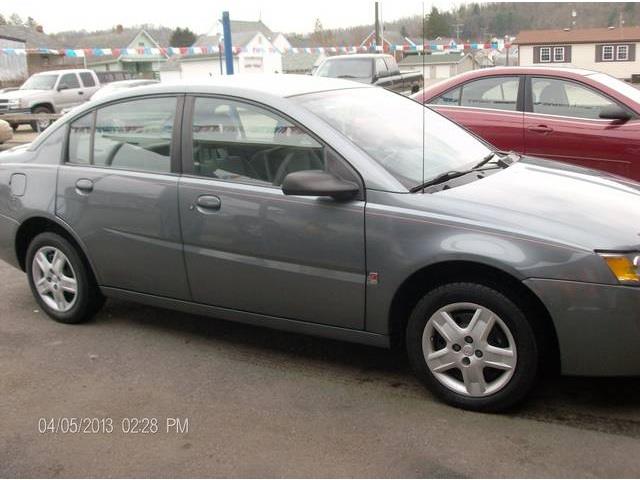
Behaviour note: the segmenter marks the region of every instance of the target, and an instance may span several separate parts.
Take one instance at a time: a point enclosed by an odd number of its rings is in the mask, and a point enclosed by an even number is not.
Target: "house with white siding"
[[[570,66],[603,72],[620,79],[629,79],[635,74],[640,74],[640,60],[636,54],[637,48],[640,43],[640,27],[611,27],[607,28],[568,29],[558,30],[533,30],[523,31],[518,34],[514,42],[518,47],[519,66]]]

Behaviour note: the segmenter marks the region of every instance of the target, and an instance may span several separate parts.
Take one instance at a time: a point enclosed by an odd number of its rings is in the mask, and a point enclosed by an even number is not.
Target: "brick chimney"
[[[119,34],[123,33],[123,26],[120,24],[119,23],[116,27],[116,32]]]
[[[35,28],[36,31],[40,33],[44,33],[44,30],[42,25],[37,25]]]

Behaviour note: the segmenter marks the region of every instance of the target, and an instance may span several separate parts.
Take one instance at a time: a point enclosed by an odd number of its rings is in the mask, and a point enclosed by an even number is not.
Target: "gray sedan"
[[[51,318],[74,324],[92,318],[108,296],[225,319],[384,347],[405,346],[413,368],[426,386],[450,404],[474,410],[500,411],[524,399],[543,367],[574,375],[640,375],[640,184],[567,165],[497,151],[447,119],[413,101],[384,90],[340,80],[282,76],[221,79],[207,85],[141,87],[82,106],[57,122],[31,145],[0,154],[0,258],[25,271],[37,303]]]

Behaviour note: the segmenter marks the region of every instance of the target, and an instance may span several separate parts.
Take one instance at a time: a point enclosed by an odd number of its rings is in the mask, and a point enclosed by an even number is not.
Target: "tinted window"
[[[91,87],[95,86],[95,82],[94,78],[92,74],[88,72],[82,72],[78,75],[80,75],[82,82],[85,87]]]
[[[66,74],[62,75],[60,82],[58,87],[65,87],[71,89],[80,88],[80,84],[77,77],[75,73]]]
[[[506,110],[515,111],[517,108],[517,101],[519,85],[519,77],[492,77],[469,82],[462,87],[461,106]]]
[[[69,132],[68,151],[68,162],[76,164],[90,164],[90,156],[91,137],[93,122],[93,112],[76,120],[70,124]]]
[[[611,100],[588,88],[573,82],[563,80],[547,78],[532,78],[532,90],[533,112],[538,113],[592,119],[598,119],[603,107],[615,105]]]
[[[460,102],[460,96],[461,88],[456,88],[449,91],[440,96],[433,99],[428,104],[439,105],[453,105],[457,106]]]
[[[323,170],[325,166],[323,146],[297,126],[280,116],[259,107],[226,100],[203,98],[197,98],[195,104],[192,132],[193,140],[194,174],[238,182],[278,186],[289,172],[305,170]]]
[[[171,144],[177,99],[170,97],[129,101],[97,110],[93,162],[96,166],[164,173],[171,172]]]

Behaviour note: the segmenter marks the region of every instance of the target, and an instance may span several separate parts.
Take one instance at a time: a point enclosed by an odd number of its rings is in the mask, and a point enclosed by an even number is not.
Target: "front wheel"
[[[30,126],[34,132],[42,132],[52,124],[52,120],[46,119],[42,119],[40,120],[35,120],[30,122]],[[32,113],[37,114],[49,114],[54,113],[47,107],[41,106],[35,108]]]
[[[471,410],[491,412],[503,411],[522,401],[534,385],[538,362],[538,351],[534,333],[525,314],[509,295],[491,287],[475,283],[452,283],[437,288],[426,294],[413,310],[407,326],[406,339],[410,361],[417,375],[433,393],[451,405]]]
[[[40,306],[50,317],[59,322],[66,323],[78,323],[88,320],[100,309],[104,300],[88,267],[82,259],[74,246],[64,238],[52,232],[45,232],[35,237],[28,248],[26,268],[29,282],[32,292]]]

